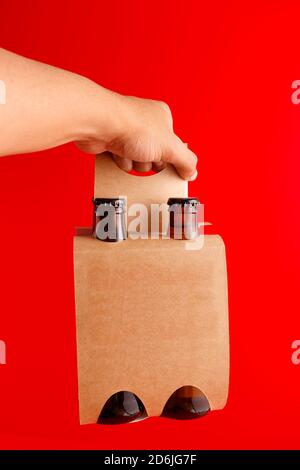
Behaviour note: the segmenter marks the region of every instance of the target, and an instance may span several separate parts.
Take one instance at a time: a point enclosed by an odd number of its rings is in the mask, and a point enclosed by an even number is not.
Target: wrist
[[[79,119],[74,140],[79,141],[92,141],[96,140],[101,142],[103,146],[103,151],[109,150],[112,141],[116,140],[124,131],[126,127],[125,120],[126,97],[104,88],[92,81],[81,76],[82,81],[80,87],[81,89],[80,93],[85,95],[83,106],[79,109],[78,118]]]

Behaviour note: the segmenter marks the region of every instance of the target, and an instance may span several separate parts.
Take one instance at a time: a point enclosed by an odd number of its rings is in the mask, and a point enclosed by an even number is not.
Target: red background
[[[156,418],[125,426],[78,426],[74,297],[73,296],[72,239],[74,225],[89,225],[91,218],[91,199],[93,188],[93,157],[84,155],[72,145],[32,155],[0,158],[0,239],[1,253],[0,276],[0,337],[7,343],[7,365],[0,367],[0,448],[157,448],[215,449],[244,448],[299,448],[300,405],[299,400],[300,367],[291,363],[291,342],[300,337],[299,263],[300,259],[299,184],[299,132],[300,108],[291,103],[291,82],[300,78],[298,41],[300,5],[298,1],[230,2],[206,2],[197,0],[65,1],[12,1],[0,3],[0,46],[27,56],[86,75],[105,86],[124,93],[166,100],[173,110],[176,131],[199,156],[199,179],[191,185],[190,194],[199,196],[206,208],[206,219],[213,222],[215,232],[222,235],[227,246],[229,286],[231,348],[231,375],[229,401],[226,408],[193,422],[180,422]]]

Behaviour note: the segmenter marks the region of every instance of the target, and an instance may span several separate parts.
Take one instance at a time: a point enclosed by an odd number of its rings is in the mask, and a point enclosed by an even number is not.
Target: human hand
[[[76,142],[79,148],[88,153],[98,154],[106,151],[111,152],[118,165],[125,170],[147,171],[151,169],[159,171],[168,163],[172,163],[182,178],[192,180],[197,176],[196,168],[197,157],[180,139],[173,131],[172,117],[169,107],[163,102],[126,96],[113,92],[82,76],[22,57],[0,48],[0,69],[10,98],[0,110],[0,156],[35,152],[70,142]]]
[[[170,108],[164,102],[119,95],[111,92],[112,106],[115,110],[115,119],[110,120],[113,124],[107,128],[107,136],[103,135],[103,126],[98,131],[95,127],[94,133],[86,140],[77,143],[78,147],[86,152],[96,154],[106,151],[111,152],[118,166],[127,172],[133,169],[140,172],[146,172],[151,170],[160,171],[170,162],[175,167],[178,173],[183,179],[194,180],[197,176],[196,166],[197,162],[197,157],[182,141],[173,131],[173,123]]]

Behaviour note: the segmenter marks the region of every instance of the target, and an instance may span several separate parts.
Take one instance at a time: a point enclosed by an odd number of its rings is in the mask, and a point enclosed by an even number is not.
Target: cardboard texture
[[[132,239],[117,243],[104,243],[88,235],[81,235],[74,238],[74,263],[77,328],[77,343],[80,423],[96,423],[103,407],[110,396],[118,391],[127,390],[136,394],[142,401],[149,417],[160,415],[167,401],[174,391],[183,386],[190,385],[197,387],[207,396],[212,410],[224,408],[227,398],[229,367],[229,352],[226,263],[224,243],[218,235],[206,235],[202,249],[188,249],[190,245],[198,242],[167,239],[152,240]],[[118,169],[108,156],[97,156],[96,161],[95,186],[95,197],[115,197],[119,195],[127,196],[129,203],[142,202],[148,205],[154,202],[166,202],[170,196],[186,197],[187,184],[179,178],[171,166],[156,176],[140,177],[127,174]]]
[[[188,193],[188,186],[187,182],[179,178],[174,168],[170,165],[163,171],[154,175],[143,177],[139,177],[132,175],[120,170],[108,154],[103,154],[97,157],[96,156],[94,196],[107,198],[114,197],[125,197],[127,200],[127,207],[134,211],[134,204],[143,204],[149,209],[146,215],[141,212],[140,217],[142,227],[145,226],[144,219],[147,223],[146,231],[140,230],[147,233],[151,230],[150,216],[151,218],[151,205],[160,204],[165,204],[161,211],[166,214],[167,210],[166,204],[169,197],[176,195],[178,197],[187,197]],[[160,229],[162,229],[162,215],[158,215],[159,211],[158,207],[152,206],[152,215],[160,221]],[[135,217],[135,213],[132,214],[128,213],[128,224]]]

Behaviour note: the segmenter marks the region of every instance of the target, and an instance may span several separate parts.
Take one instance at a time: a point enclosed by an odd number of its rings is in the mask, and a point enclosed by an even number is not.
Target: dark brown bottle
[[[98,424],[124,424],[129,422],[136,421],[147,417],[146,412],[144,406],[138,397],[134,394],[128,391],[123,391],[112,395],[106,403],[100,415],[98,420]]]
[[[196,239],[199,235],[199,210],[200,202],[196,197],[189,198],[169,198],[168,202],[170,217],[170,237],[175,239],[190,240]],[[192,386],[184,386],[173,393],[164,408],[163,415],[171,418],[180,419],[192,419],[200,417],[206,414],[210,409],[209,403],[205,395],[199,390]]]
[[[163,411],[162,415],[169,418],[178,419],[193,419],[201,417],[208,413],[210,410],[210,406],[208,401],[206,397],[200,390],[195,387],[191,386],[184,386],[173,393],[169,399]]]
[[[200,203],[198,199],[194,197],[190,198],[169,198],[168,200],[170,219],[170,237],[175,239],[192,240],[197,238],[199,234],[199,223],[198,219],[199,207]]]
[[[125,199],[119,198],[97,198],[93,199],[94,209],[94,234],[97,239],[108,242],[115,242],[127,239],[126,238],[125,208]]]

